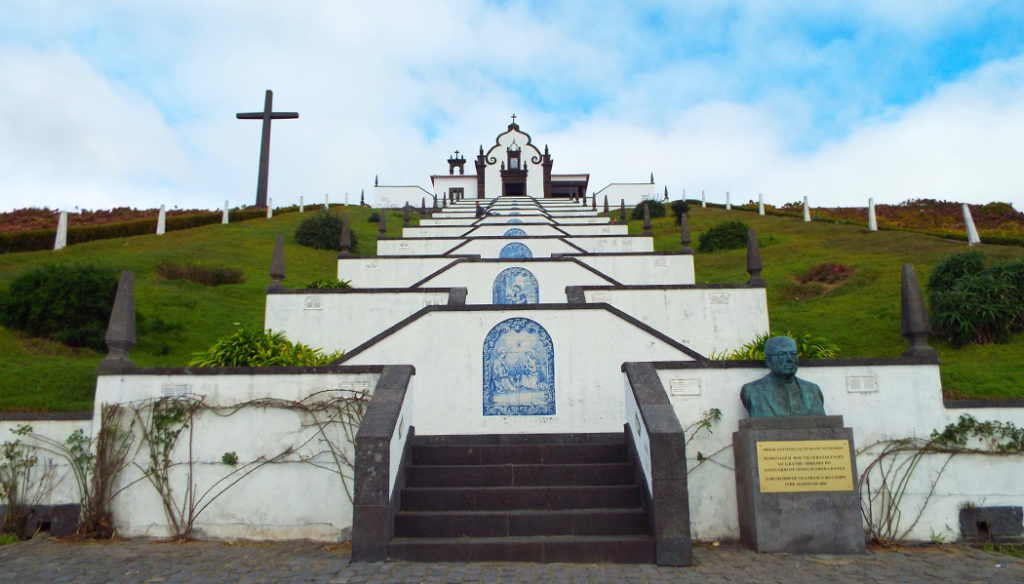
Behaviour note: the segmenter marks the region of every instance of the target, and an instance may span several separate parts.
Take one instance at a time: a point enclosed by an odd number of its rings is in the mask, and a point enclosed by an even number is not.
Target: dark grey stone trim
[[[570,433],[568,434],[477,434],[455,435],[419,435],[415,437],[415,445],[421,446],[496,445],[569,444],[616,444],[621,443],[622,437],[619,433]]]
[[[338,289],[285,289],[266,292],[269,296],[278,294],[289,295],[337,294],[367,294],[390,293],[414,293],[418,294],[427,293],[441,293],[448,292],[453,288],[441,287],[426,287],[422,288],[412,287],[407,288],[360,288]]]
[[[339,366],[332,363],[331,365],[315,367],[139,367],[115,374],[115,376],[144,375],[179,375],[202,376],[233,375],[267,375],[349,373],[357,374],[366,373],[381,373],[384,365],[371,365]]]
[[[457,250],[469,244],[471,239],[462,238],[460,237],[461,243],[458,244],[451,248],[443,254],[440,255],[444,256],[450,256]],[[434,238],[437,239],[443,239],[441,238]]]
[[[575,310],[605,310],[641,329],[698,361],[707,361],[707,358],[619,309],[607,303],[574,304],[564,303],[557,304],[505,305],[497,305],[429,306],[423,308],[354,348],[334,363],[340,364],[357,355],[429,312],[436,311],[463,311],[467,312],[482,311],[537,311],[570,309]]]
[[[687,290],[752,289],[765,288],[765,286],[751,285],[744,283],[736,284],[684,284],[662,285],[634,285],[622,284],[616,286],[582,285],[578,287],[585,291],[596,290],[612,290],[622,288],[630,290]]]
[[[586,299],[581,286],[566,286],[565,290],[568,304],[586,304]]]
[[[685,433],[679,421],[654,368],[648,363],[626,363],[625,374],[637,403],[650,446],[651,470],[651,504],[652,524],[658,565],[688,566],[694,562],[692,557],[685,449]]]
[[[78,412],[62,411],[60,412],[0,412],[0,421],[78,421],[91,420],[93,416],[92,411],[84,412]]]
[[[449,292],[449,296],[447,304],[450,306],[460,306],[465,305],[468,294],[468,289],[464,287],[452,287]]]
[[[571,247],[577,250],[582,254],[589,253],[585,249],[571,242],[564,238],[560,238],[562,242]],[[568,256],[571,257],[573,256]]]
[[[991,399],[969,400],[944,400],[943,404],[945,408],[950,409],[977,408],[1019,408],[1024,407],[1024,399],[1020,398],[1008,398],[1004,399]]]
[[[395,365],[384,367],[362,421],[355,439],[355,455],[353,497],[352,561],[382,561],[387,559],[388,543],[393,535],[393,512],[389,487],[390,445],[414,370],[409,365]]]
[[[939,365],[938,359],[904,357],[888,358],[880,357],[878,358],[846,358],[806,360],[800,359],[799,367],[833,367],[856,366],[887,366],[910,365]],[[768,369],[763,360],[706,360],[701,362],[679,361],[657,361],[651,362],[656,369],[723,369],[756,367]]]

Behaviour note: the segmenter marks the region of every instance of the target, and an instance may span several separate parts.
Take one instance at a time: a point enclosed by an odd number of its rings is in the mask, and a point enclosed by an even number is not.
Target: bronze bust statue
[[[779,336],[768,339],[765,345],[765,361],[771,372],[760,379],[743,385],[740,395],[741,401],[751,417],[766,417],[804,415],[825,415],[823,404],[823,395],[818,385],[796,377],[798,362],[798,355],[795,341],[789,337]]]

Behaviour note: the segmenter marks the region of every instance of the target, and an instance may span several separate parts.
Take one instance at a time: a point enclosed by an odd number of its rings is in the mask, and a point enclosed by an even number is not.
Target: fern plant
[[[787,330],[783,333],[771,332],[758,335],[751,341],[734,351],[710,355],[710,358],[717,360],[765,360],[764,346],[768,339],[775,336],[786,336],[792,338],[796,343],[799,357],[806,359],[831,359],[836,357],[840,350],[838,346],[829,342],[823,338],[816,337],[809,333],[800,333]]]
[[[194,353],[188,366],[203,367],[256,367],[279,366],[320,366],[329,364],[343,355],[343,351],[327,353],[300,343],[293,343],[284,337],[283,333],[269,330],[264,331],[255,327],[246,327],[220,338],[207,350]]]

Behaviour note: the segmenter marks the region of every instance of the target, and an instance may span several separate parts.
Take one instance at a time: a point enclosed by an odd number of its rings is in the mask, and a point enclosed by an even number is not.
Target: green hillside
[[[92,263],[135,272],[137,309],[142,318],[132,359],[139,366],[183,366],[195,351],[208,347],[215,339],[243,325],[261,325],[274,235],[285,235],[286,286],[297,287],[317,278],[334,276],[336,254],[295,245],[293,233],[303,215],[292,213],[269,219],[257,219],[225,226],[217,224],[170,233],[90,242],[60,250],[0,255],[0,288],[26,268],[46,263]],[[892,231],[869,233],[862,227],[800,221],[789,217],[760,217],[753,213],[696,208],[689,213],[694,247],[701,232],[722,221],[736,219],[747,222],[759,234],[773,330],[809,331],[840,346],[840,357],[897,357],[907,345],[899,333],[900,264],[915,263],[922,284],[939,259],[966,249],[964,244],[911,233]],[[0,410],[90,410],[96,367],[103,355],[89,350],[74,349],[0,328]],[[943,361],[942,373],[947,395],[954,397],[1018,397],[1024,395],[1024,335],[1015,335],[1007,345],[975,346],[958,350],[936,343]],[[207,287],[182,280],[168,281],[156,275],[156,266],[165,261],[222,266],[242,270],[246,280],[241,284]],[[698,283],[733,283],[746,281],[744,250],[696,255]],[[809,287],[795,283],[793,277],[822,262],[842,263],[857,270],[848,281],[822,295],[808,297]],[[336,207],[348,215],[365,254],[375,253],[376,223],[367,223],[370,208]],[[654,221],[657,250],[679,250],[679,234],[670,217]],[[982,245],[978,247],[991,261],[1024,257],[1024,248]],[[390,212],[388,235],[398,237],[401,229],[401,212]],[[640,232],[640,222],[630,222],[631,232]]]

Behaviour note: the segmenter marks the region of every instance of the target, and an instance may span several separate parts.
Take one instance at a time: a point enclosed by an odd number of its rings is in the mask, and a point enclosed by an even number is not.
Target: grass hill
[[[285,235],[286,286],[297,288],[317,278],[332,277],[336,272],[335,252],[309,249],[295,244],[293,234],[303,215],[292,213],[226,225],[215,224],[158,236],[150,235],[87,242],[61,250],[0,254],[0,290],[23,270],[45,263],[92,263],[135,272],[137,310],[142,316],[132,360],[139,366],[184,366],[194,352],[209,347],[217,338],[245,325],[261,326],[274,235]],[[867,232],[862,226],[827,223],[804,223],[798,219],[696,206],[689,214],[695,249],[699,234],[723,220],[743,220],[757,231],[761,244],[772,328],[812,333],[840,346],[840,357],[897,357],[907,346],[899,332],[901,263],[914,263],[922,284],[937,261],[967,248],[963,243],[902,231]],[[0,410],[90,410],[97,366],[103,355],[87,349],[75,349],[0,328]],[[1024,397],[1024,335],[1017,334],[1005,345],[970,346],[960,350],[933,342],[941,354],[944,391],[950,398]],[[209,287],[183,280],[166,280],[157,274],[157,265],[167,261],[241,269],[245,279],[243,283]],[[734,283],[747,281],[744,250],[696,254],[696,272],[699,283]],[[372,209],[340,206],[333,209],[348,215],[364,255],[375,254],[377,225],[366,221]],[[835,286],[798,283],[794,278],[826,261],[854,268],[850,278]],[[654,220],[655,248],[664,251],[680,249],[679,234],[670,217]],[[979,249],[993,262],[1024,257],[1024,247],[981,245]],[[389,212],[388,236],[400,236],[401,212]],[[640,233],[640,221],[630,221],[630,232]]]

